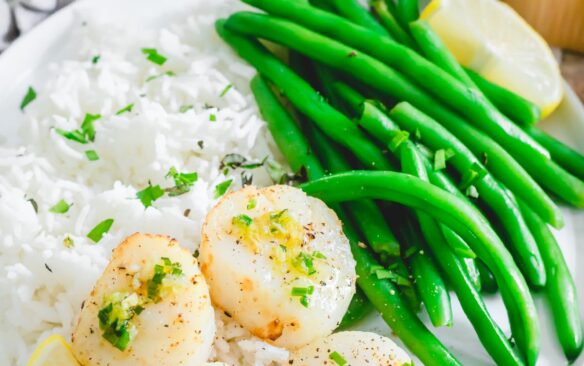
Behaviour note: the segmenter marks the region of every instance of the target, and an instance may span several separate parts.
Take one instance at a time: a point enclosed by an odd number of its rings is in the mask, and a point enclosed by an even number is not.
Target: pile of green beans
[[[534,104],[461,66],[425,21],[420,20],[417,0],[372,1],[370,12],[356,0],[242,0],[266,13],[239,12],[216,22],[217,33],[260,73],[250,84],[268,128],[293,171],[307,177],[301,189],[329,204],[342,220],[356,264],[358,290],[340,327],[353,327],[374,308],[406,346],[426,365],[456,365],[460,363],[418,318],[420,299],[434,327],[452,325],[449,288],[454,291],[485,349],[498,365],[536,365],[540,344],[540,330],[535,305],[527,284],[545,294],[553,311],[559,341],[568,360],[573,360],[583,351],[584,333],[573,279],[548,224],[560,229],[564,223],[556,198],[577,207],[584,207],[584,156],[535,127],[541,113]],[[480,292],[500,292],[508,314],[515,348],[489,314]],[[268,40],[293,50],[289,66],[265,48],[258,40]],[[403,283],[376,275],[377,269],[402,276]],[[367,100],[356,89],[377,100]],[[378,201],[393,201],[391,207]],[[283,97],[291,104],[284,108]]]

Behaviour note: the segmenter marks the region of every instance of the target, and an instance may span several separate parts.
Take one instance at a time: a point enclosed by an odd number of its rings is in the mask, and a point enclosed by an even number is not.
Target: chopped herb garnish
[[[485,168],[476,162],[463,174],[460,185],[460,189],[464,191],[470,186],[474,184],[477,181],[483,178],[487,173]]]
[[[220,94],[220,97],[224,97],[233,86],[232,84],[228,84],[222,91]]]
[[[99,327],[103,332],[101,336],[115,347],[122,351],[126,350],[130,343],[135,337],[137,333],[136,327],[132,324],[131,320],[145,309],[141,304],[141,299],[136,293],[130,294],[120,292],[116,292],[104,298],[104,306],[98,311]]]
[[[100,55],[97,55],[93,57],[91,61],[94,65],[98,63],[101,57]]]
[[[296,257],[292,259],[292,265],[297,269],[309,276],[315,274],[317,271],[314,266],[314,262],[312,256],[305,252],[300,252]]]
[[[232,222],[232,224],[237,225],[249,226],[253,223],[253,219],[247,215],[243,214],[233,217]]]
[[[227,180],[218,184],[215,188],[214,193],[214,198],[216,199],[224,195],[232,184],[232,179],[228,179],[230,180]]]
[[[291,292],[291,296],[298,297],[300,297],[300,302],[304,307],[308,307],[309,305],[309,296],[313,294],[314,290],[314,286],[310,285],[312,286],[304,287],[293,287]]]
[[[233,169],[235,169],[239,167],[248,160],[243,156],[239,154],[235,153],[230,153],[232,154],[228,154],[223,157],[220,163],[219,169],[222,169],[226,167]]]
[[[99,156],[95,150],[87,150],[86,149],[85,154],[89,161],[94,161],[99,160]]]
[[[185,193],[191,190],[190,189],[198,179],[198,175],[196,172],[186,173],[181,173],[177,171],[175,167],[171,167],[169,171],[166,176],[166,178],[172,178],[174,181],[176,187],[168,188],[166,190],[170,196],[177,196]]]
[[[181,107],[180,105],[179,112],[181,113],[185,113],[190,110],[194,108],[194,106],[192,105],[182,105]]]
[[[35,90],[30,86],[29,87],[26,94],[21,102],[20,107],[20,108],[22,112],[30,103],[36,99],[37,95]]]
[[[253,181],[253,175],[250,171],[244,170],[243,170],[240,175],[242,184],[242,186],[251,185]]]
[[[406,131],[399,131],[399,132],[395,134],[391,140],[388,145],[388,148],[393,152],[394,152],[398,149],[401,144],[409,138],[409,133]]]
[[[33,199],[31,198],[26,201],[30,202],[31,206],[32,206],[36,214],[37,212],[38,214],[38,205],[36,201]]]
[[[291,174],[286,172],[283,167],[279,163],[274,160],[270,158],[264,158],[264,166],[270,177],[272,181],[276,184],[294,184],[300,181],[305,181],[305,171],[302,171],[297,174]]]
[[[314,251],[312,255],[313,255],[314,258],[321,259],[327,259],[327,257],[322,253],[318,251]]]
[[[95,137],[95,129],[93,123],[97,120],[101,118],[101,114],[94,115],[87,113],[85,116],[80,129],[70,131],[66,131],[58,128],[54,129],[57,133],[70,140],[75,141],[82,144],[86,144],[91,141],[94,141]]]
[[[102,239],[103,235],[107,233],[111,228],[114,222],[112,218],[104,220],[96,225],[86,236],[94,242],[97,243]]]
[[[69,140],[75,141],[80,143],[83,144],[87,144],[88,142],[83,133],[78,130],[68,131],[63,130],[55,127],[55,131],[62,136]]]
[[[445,151],[444,149],[440,149],[435,152],[434,157],[434,170],[441,170],[446,168],[446,162]]]
[[[66,235],[63,240],[63,244],[66,248],[70,248],[74,247],[74,240],[68,235]]]
[[[152,278],[146,282],[148,298],[156,302],[161,301],[161,291],[163,287],[163,280],[170,276],[179,277],[183,275],[181,264],[178,262],[172,262],[168,257],[161,257],[161,263],[154,266],[154,273]]]
[[[215,122],[216,120],[216,115],[212,113],[209,115],[209,119],[211,122]]]
[[[155,64],[159,65],[163,65],[167,60],[167,59],[164,55],[159,54],[157,50],[153,48],[145,48],[141,49],[142,53],[146,55],[148,60]]]
[[[134,106],[134,103],[130,103],[132,104],[129,104],[123,108],[117,111],[116,114],[116,115],[120,115],[125,113],[127,112],[131,112]]]
[[[342,366],[346,365],[347,363],[347,362],[337,351],[333,351],[333,352],[329,354],[329,358],[334,361],[337,365]]]
[[[58,214],[62,214],[67,213],[70,208],[72,206],[62,199],[48,210],[50,211],[50,212]]]
[[[251,199],[248,203],[246,207],[248,211],[249,210],[254,209],[256,206],[257,202],[255,198]]]
[[[197,142],[197,146],[198,145],[200,149],[204,149],[204,141],[202,140],[198,140]]]
[[[150,185],[148,187],[136,193],[136,197],[141,201],[145,208],[146,208],[152,205],[152,203],[164,195],[165,191],[158,185],[154,186]]]
[[[390,269],[386,269],[380,265],[375,265],[370,268],[370,274],[375,275],[379,280],[387,279],[400,286],[411,286],[411,281],[407,278],[401,275]],[[418,250],[414,247],[414,253]],[[408,248],[411,249],[413,248]]]

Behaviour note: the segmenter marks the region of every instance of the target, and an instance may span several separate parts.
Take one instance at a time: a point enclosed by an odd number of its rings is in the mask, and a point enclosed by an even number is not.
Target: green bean
[[[404,30],[398,21],[395,17],[389,10],[384,0],[373,0],[369,3],[372,9],[378,17],[381,23],[392,37],[394,39],[401,44],[411,48],[415,48],[415,45],[409,34],[406,32]]]
[[[466,274],[469,278],[476,291],[480,292],[482,289],[481,279],[479,269],[478,270],[476,259],[472,258],[462,258],[461,263],[462,264]]]
[[[540,121],[541,117],[541,111],[536,105],[511,91],[487,80],[477,73],[468,68],[464,70],[474,83],[493,104],[503,113],[513,121],[523,126],[533,125]],[[532,134],[532,137],[547,149],[547,147],[539,141]],[[550,153],[553,159],[553,154]]]
[[[301,112],[312,120],[329,136],[335,141],[351,150],[365,166],[375,169],[390,169],[391,166],[378,147],[373,143],[346,117],[328,104],[316,90],[279,60],[257,41],[236,34],[226,29],[224,19],[216,22],[216,29],[220,36],[238,52],[241,57],[245,59],[256,68],[259,72],[273,83],[290,101]]]
[[[356,292],[352,299],[347,311],[337,329],[342,330],[353,327],[373,311],[373,306],[361,289],[357,286]]]
[[[401,23],[405,26],[410,23],[418,19],[419,15],[419,7],[418,0],[398,0],[396,9],[398,17],[401,21]]]
[[[377,21],[357,0],[323,0],[323,2],[327,3],[333,7],[336,11],[336,12],[349,19],[354,23],[362,25],[383,36],[390,36],[386,29],[380,24]]]
[[[567,358],[572,361],[578,357],[582,351],[584,340],[583,326],[580,311],[581,307],[578,301],[576,288],[572,277],[561,250],[554,236],[544,222],[527,207],[520,202],[524,215],[539,244],[548,274],[549,280],[545,290],[546,297],[550,305],[555,323],[557,336]]]
[[[438,123],[412,106],[406,103],[399,103],[389,114],[391,118],[407,131],[419,131],[422,140],[427,146],[436,151],[442,149],[452,149],[454,156],[447,161],[459,171],[462,176],[466,175],[475,174],[476,178],[473,183],[479,194],[479,198],[494,211],[510,240],[510,247],[515,254],[519,265],[529,282],[533,285],[538,287],[545,286],[546,276],[542,258],[534,238],[522,217],[521,212],[514,201],[501,186],[486,170],[482,163],[467,149],[465,145]]]
[[[373,305],[380,313],[382,317],[396,335],[400,338],[407,348],[421,360],[423,364],[429,366],[462,365],[426,327],[402,299],[393,283],[386,279],[380,279],[373,274],[375,269],[379,267],[379,262],[365,249],[359,246],[359,240],[350,220],[344,212],[337,211],[338,216],[344,222],[344,231],[350,242],[353,255],[356,262],[357,282]]]
[[[524,196],[527,203],[534,206],[538,213],[555,225],[561,224],[561,215],[559,210],[551,200],[512,157],[496,143],[478,131],[474,130],[456,115],[436,102],[393,70],[368,56],[359,54],[354,50],[327,38],[285,21],[272,19],[268,16],[242,13],[232,16],[228,22],[235,29],[241,32],[258,34],[294,48],[320,61],[349,72],[364,82],[390,94],[405,97],[406,100],[416,100],[428,110],[435,110],[441,113],[440,121],[454,133],[465,136],[465,142],[477,154],[488,152],[491,158],[493,171],[500,175],[502,180],[520,196]],[[550,186],[553,191],[575,202],[581,193],[584,203],[584,182],[581,189],[572,182],[556,179],[562,172],[551,172],[540,164],[537,171],[544,171],[547,178],[558,180]],[[307,14],[299,4],[293,2],[290,11],[298,10],[309,19],[317,9]],[[281,5],[290,3],[285,0],[275,0],[271,2],[262,2],[262,8],[272,9],[269,4]],[[349,25],[355,27],[357,32],[364,29],[349,23]],[[284,13],[291,16],[296,14]]]
[[[479,260],[475,262],[480,273],[481,282],[481,286],[483,291],[489,293],[496,293],[498,288],[496,280],[493,274],[486,265],[481,261]]]
[[[524,128],[529,135],[531,136],[549,151],[553,159],[561,166],[572,174],[580,179],[584,180],[584,155],[575,150],[536,127],[532,126],[525,126]]]
[[[303,134],[293,118],[280,104],[265,80],[258,75],[252,79],[251,84],[252,91],[256,99],[262,115],[266,121],[269,129],[276,143],[286,158],[291,168],[295,172],[300,172],[305,168],[308,178],[315,179],[324,175],[321,165],[317,158],[312,154]]]
[[[373,199],[381,199],[396,202],[424,212],[445,224],[458,233],[487,264],[492,271],[500,287],[502,296],[509,313],[509,319],[514,337],[526,360],[528,365],[534,365],[539,352],[540,332],[536,309],[525,281],[513,259],[489,224],[475,209],[453,195],[417,178],[405,174],[390,172],[352,171],[322,178],[302,185],[301,188],[307,193],[330,203],[366,198]]]
[[[450,51],[446,47],[436,33],[432,30],[427,22],[423,20],[418,20],[409,24],[409,28],[417,44],[426,58],[463,83],[468,86],[476,87],[471,78],[469,77]]]
[[[438,258],[437,263],[441,265],[442,270],[448,282],[456,294],[463,310],[472,324],[475,331],[484,347],[498,365],[523,365],[523,361],[515,352],[509,343],[506,336],[489,314],[488,310],[478,290],[475,288],[473,280],[469,276],[467,270],[463,261],[458,258],[450,251],[443,249],[443,239],[440,232],[437,227],[428,228],[436,231],[427,233],[439,239],[428,243],[432,250]]]
[[[549,159],[549,153],[491,105],[478,89],[468,87],[438,67],[422,57],[413,50],[367,29],[356,25],[344,19],[327,12],[321,11],[308,5],[288,0],[243,0],[251,5],[264,8],[266,3],[270,3],[272,8],[280,7],[285,17],[290,18],[295,15],[288,12],[289,8],[296,7],[305,9],[303,16],[295,20],[303,24],[312,24],[315,19],[318,31],[356,48],[403,72],[445,103],[467,117],[470,122],[475,123],[478,127],[501,143],[518,158],[522,158],[522,161],[534,160],[543,161]],[[261,38],[265,36],[270,40],[273,29],[261,29],[259,33],[255,33],[252,21],[246,24],[251,28],[248,33]],[[442,109],[435,112],[437,116],[444,113],[453,114],[437,102],[433,102]],[[435,107],[427,106],[429,114]],[[330,23],[334,24],[334,29],[329,28]],[[265,21],[262,26],[269,25]],[[373,79],[368,82],[377,83]]]
[[[406,219],[406,224],[403,230],[405,236],[404,241],[407,247],[414,248],[415,251],[411,258],[409,258],[411,265],[416,287],[425,306],[431,321],[435,327],[452,325],[452,312],[449,294],[443,279],[426,249],[427,242],[434,240],[434,237],[427,235],[427,225],[435,226],[439,224],[422,212],[417,212],[416,215],[420,223],[420,227],[415,227],[412,218]],[[427,181],[428,179],[422,159],[418,154],[414,145],[403,143],[399,149],[399,153],[403,172],[420,178]],[[425,240],[419,234],[420,229]]]

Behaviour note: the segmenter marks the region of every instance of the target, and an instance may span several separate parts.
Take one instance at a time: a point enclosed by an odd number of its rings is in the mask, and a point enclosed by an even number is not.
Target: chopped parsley
[[[314,286],[310,285],[312,286],[304,287],[293,287],[291,292],[291,296],[300,298],[300,302],[304,307],[308,307],[309,305],[309,299],[310,295],[312,295],[314,291]]]
[[[403,142],[405,142],[409,137],[409,133],[406,131],[398,131],[400,132],[396,133],[388,144],[388,148],[393,152],[395,152]]]
[[[158,185],[154,186],[150,185],[148,187],[136,193],[136,197],[141,201],[145,208],[146,208],[152,205],[152,203],[164,195],[165,191]]]
[[[100,114],[94,115],[87,113],[85,116],[80,128],[80,129],[70,131],[66,131],[58,128],[55,129],[57,133],[70,140],[75,141],[82,144],[86,144],[91,141],[94,141],[95,137],[95,133],[94,122],[102,117]]]
[[[99,156],[95,150],[86,150],[85,153],[86,156],[89,161],[95,161],[99,160]]]
[[[168,277],[181,277],[183,273],[181,265],[179,262],[172,262],[168,257],[161,257],[161,263],[155,265],[153,277],[147,281],[146,285],[147,291],[147,295],[150,300],[157,302],[161,300],[161,291],[165,285],[163,284],[163,280]]]
[[[249,210],[254,209],[256,206],[257,202],[255,198],[252,199],[248,202],[246,207],[248,211]]]
[[[29,86],[26,94],[21,102],[20,106],[20,110],[23,111],[31,102],[35,100],[37,96],[36,91],[31,87],[33,86]]]
[[[157,50],[153,48],[142,48],[142,53],[146,55],[147,60],[148,60],[155,64],[160,66],[164,64],[167,60],[167,59],[164,55],[159,54]]]
[[[66,202],[66,201],[62,199],[48,210],[50,211],[50,212],[58,214],[62,214],[66,213],[70,209],[71,205]]]
[[[103,235],[107,233],[111,228],[114,222],[112,218],[104,220],[96,225],[87,235],[87,237],[93,241],[95,243],[97,243],[102,239]]]
[[[181,173],[177,171],[175,167],[171,167],[167,173],[166,178],[171,178],[174,180],[175,186],[171,188],[167,188],[166,190],[170,196],[177,196],[188,192],[190,189],[198,179],[198,175],[196,172],[186,173]]]
[[[337,364],[337,365],[342,366],[346,365],[347,363],[347,361],[343,358],[341,354],[336,351],[333,351],[333,352],[329,354],[329,358]]]
[[[216,199],[224,195],[232,184],[232,179],[229,179],[216,185],[214,192],[214,198]]]
[[[211,113],[209,116],[209,120],[212,122],[215,122],[217,119],[215,114]]]
[[[93,57],[91,61],[94,65],[98,63],[101,57],[100,55],[97,55]]]
[[[127,112],[131,112],[133,110],[134,104],[135,103],[130,103],[132,104],[129,104],[123,108],[117,111],[116,114],[116,115],[120,115],[123,114]]]
[[[161,74],[149,76],[145,81],[145,82],[149,82],[153,80],[157,79],[163,76],[166,76],[173,77],[177,75],[172,71],[167,71]]]
[[[144,309],[142,305],[140,297],[136,293],[130,294],[122,292],[115,292],[104,299],[104,306],[98,311],[99,327],[103,332],[102,337],[114,346],[121,351],[125,351],[137,334],[137,330],[134,324],[132,324],[132,320],[135,316],[140,314]]]
[[[190,110],[194,108],[194,106],[192,105],[182,105],[181,107],[180,105],[179,112],[181,113],[185,113]]]
[[[232,84],[228,84],[222,91],[220,94],[220,97],[224,97],[233,86]]]
[[[253,219],[247,215],[243,214],[233,217],[232,222],[232,224],[237,225],[249,226],[253,223]]]

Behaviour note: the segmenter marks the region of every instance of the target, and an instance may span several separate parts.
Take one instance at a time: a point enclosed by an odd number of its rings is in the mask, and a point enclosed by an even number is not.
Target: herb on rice
[[[21,102],[20,106],[20,110],[23,111],[31,102],[35,100],[37,96],[36,92],[33,88],[32,86],[29,86],[26,94]]]
[[[73,248],[74,246],[74,240],[68,235],[66,235],[63,240],[63,245],[67,248]]]
[[[107,233],[111,228],[114,222],[112,218],[104,220],[96,225],[87,235],[87,237],[93,241],[95,243],[97,243],[102,239],[103,235]]]
[[[204,149],[204,141],[202,140],[198,140],[197,142],[197,146],[198,145],[200,149]]]
[[[127,112],[131,112],[133,110],[134,104],[135,103],[130,103],[132,104],[129,104],[123,108],[117,111],[116,114],[116,115],[120,115],[123,114]]]
[[[89,161],[95,161],[99,160],[99,156],[95,150],[86,150],[85,153],[86,156]]]
[[[181,107],[180,105],[179,112],[181,113],[185,113],[190,110],[194,108],[194,106],[192,105],[182,105]]]
[[[222,91],[220,94],[220,97],[224,97],[229,91],[233,86],[232,84],[228,84]]]
[[[175,167],[171,167],[166,175],[166,178],[171,178],[174,180],[175,186],[167,189],[166,190],[170,196],[177,196],[189,192],[191,188],[198,179],[198,175],[197,172],[185,173],[178,172]]]
[[[157,79],[163,76],[173,77],[177,74],[172,71],[167,71],[161,74],[149,76],[145,81],[145,82],[149,82],[153,80]]]
[[[158,53],[158,51],[154,48],[142,48],[142,53],[146,55],[147,60],[148,60],[157,65],[161,66],[167,61],[166,57]]]
[[[98,63],[101,57],[100,55],[97,55],[93,57],[91,61],[94,65]]]
[[[136,197],[141,201],[145,208],[150,207],[152,203],[164,195],[165,191],[158,185],[153,186],[149,185],[148,187],[136,193]]]
[[[62,199],[48,210],[52,213],[61,214],[63,214],[68,212],[72,204],[68,204],[65,200]]]
[[[38,205],[36,201],[34,199],[30,198],[26,201],[30,202],[31,206],[32,206],[36,214],[37,212],[38,214]]]
[[[211,113],[209,116],[209,120],[212,122],[215,122],[217,119],[215,114]]]
[[[80,129],[70,131],[66,131],[58,128],[55,129],[56,132],[67,139],[83,144],[94,141],[96,132],[95,133],[94,122],[102,117],[100,114],[93,115],[88,113],[85,116],[80,128]]]
[[[214,198],[216,199],[224,195],[232,184],[232,179],[228,179],[230,180],[227,180],[218,184],[215,188],[214,193]]]

